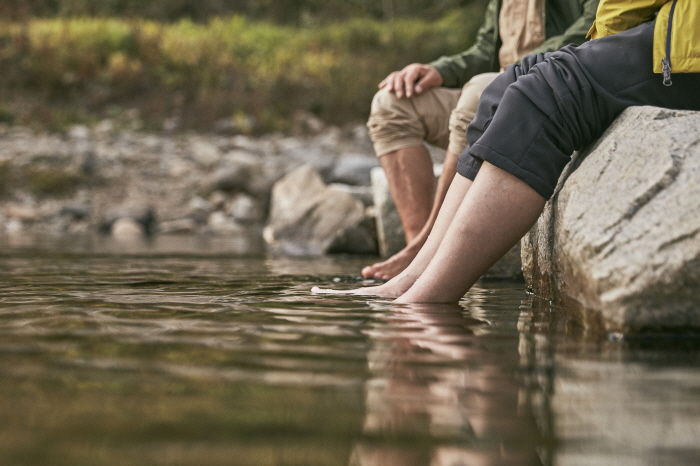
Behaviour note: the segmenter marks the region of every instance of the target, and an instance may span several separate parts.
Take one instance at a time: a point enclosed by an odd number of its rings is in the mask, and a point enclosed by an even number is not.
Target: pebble
[[[24,205],[10,204],[5,207],[5,215],[10,218],[15,219],[22,221],[33,221],[37,219],[38,215],[36,208],[30,206]]]
[[[190,144],[192,158],[198,163],[204,167],[208,168],[213,166],[220,160],[221,154],[217,146],[209,142],[194,140]]]
[[[116,240],[123,241],[129,241],[142,238],[145,234],[145,230],[141,224],[135,220],[130,218],[120,218],[114,222],[111,229],[111,234]]]
[[[245,231],[245,229],[233,219],[222,212],[214,212],[209,217],[208,226],[210,230],[216,233],[224,233],[228,234],[235,233],[239,233]]]
[[[214,173],[211,184],[215,190],[230,191],[245,191],[247,188],[250,175],[249,167],[243,164],[220,169]]]
[[[259,222],[263,219],[262,210],[257,201],[251,196],[244,194],[239,194],[232,200],[228,211],[232,218],[237,221],[243,223],[252,223]]]
[[[68,135],[71,139],[87,139],[90,135],[90,130],[87,126],[81,125],[75,125],[69,128]]]

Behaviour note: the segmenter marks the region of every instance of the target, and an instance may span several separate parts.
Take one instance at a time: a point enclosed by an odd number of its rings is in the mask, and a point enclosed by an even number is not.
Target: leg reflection
[[[481,301],[477,291],[470,294],[470,314],[458,305],[414,305],[390,308],[385,318],[368,331],[372,344],[368,357],[368,368],[372,375],[365,385],[365,416],[363,428],[366,439],[356,444],[352,456],[352,465],[389,465],[423,464],[446,465],[460,464],[477,465],[542,464],[535,452],[539,442],[538,428],[528,407],[523,405],[522,387],[518,378],[519,363],[517,338],[503,338],[487,321],[471,317]]]

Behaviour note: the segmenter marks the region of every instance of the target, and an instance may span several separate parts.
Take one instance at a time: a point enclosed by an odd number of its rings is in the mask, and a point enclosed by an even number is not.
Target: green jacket
[[[443,77],[443,87],[462,87],[473,76],[481,73],[498,71],[500,68],[498,55],[501,44],[499,29],[499,16],[501,4],[501,0],[490,0],[486,10],[484,22],[477,34],[475,42],[467,51],[451,56],[443,57],[429,64],[436,68]],[[570,43],[580,44],[585,41],[586,35],[595,18],[598,0],[545,0],[545,30],[546,40],[532,53],[551,51],[556,50]]]

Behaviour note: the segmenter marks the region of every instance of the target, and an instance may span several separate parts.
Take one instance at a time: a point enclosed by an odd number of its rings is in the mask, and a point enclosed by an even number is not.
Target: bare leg
[[[393,278],[405,269],[415,257],[420,250],[427,239],[434,225],[441,207],[456,171],[457,159],[458,155],[448,151],[443,165],[443,169],[439,180],[431,211],[429,216],[423,227],[414,239],[407,244],[403,249],[384,261],[365,267],[362,271],[362,275],[366,278],[377,278],[383,280],[387,280]]]
[[[438,303],[457,302],[481,275],[519,240],[535,222],[544,207],[545,199],[522,181],[510,174],[490,164],[485,161],[472,187],[461,203],[442,241],[427,267],[408,290],[394,302],[401,303]]]
[[[427,148],[421,145],[403,148],[393,152],[385,154],[380,157],[380,162],[386,174],[390,190],[400,217],[406,239],[406,243],[410,243],[419,233],[428,219],[433,201],[435,185],[432,162]]]
[[[343,294],[368,295],[394,298],[402,295],[415,281],[427,267],[445,235],[456,212],[466,195],[472,183],[469,179],[461,176],[455,176],[450,186],[433,228],[424,244],[409,266],[398,275],[382,285],[370,287],[365,287],[352,290],[331,290],[314,287],[311,293],[326,294]]]

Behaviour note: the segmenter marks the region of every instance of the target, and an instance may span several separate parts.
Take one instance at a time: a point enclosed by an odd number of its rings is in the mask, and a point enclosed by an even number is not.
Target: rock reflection
[[[413,305],[387,308],[387,317],[368,331],[372,345],[368,353],[368,367],[371,374],[365,385],[365,413],[363,429],[366,439],[355,445],[350,464],[392,466],[416,464],[447,465],[476,465],[543,464],[536,450],[542,446],[537,425],[527,402],[531,397],[522,395],[523,388],[518,378],[518,341],[488,338],[489,322],[471,317],[462,307],[454,305]],[[472,297],[470,308],[472,315],[479,314],[478,297]],[[419,440],[427,435],[433,438],[434,442],[421,444]]]
[[[530,312],[522,313],[518,326],[521,337],[521,355],[536,363],[535,370],[529,371],[530,383],[546,387],[541,397],[533,399],[531,405],[540,406],[538,424],[557,434],[556,464],[563,466],[574,465],[700,465],[700,424],[700,404],[696,401],[700,389],[700,340],[697,335],[669,334],[638,335],[623,340],[615,335],[597,334],[580,324],[579,309],[564,309],[536,299]],[[547,369],[556,375],[546,373]]]

